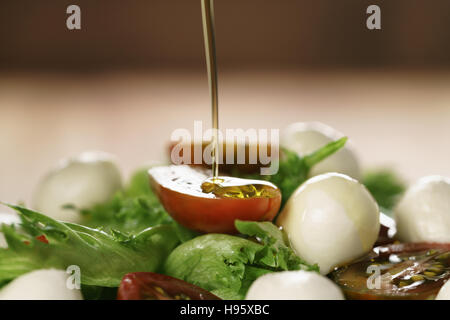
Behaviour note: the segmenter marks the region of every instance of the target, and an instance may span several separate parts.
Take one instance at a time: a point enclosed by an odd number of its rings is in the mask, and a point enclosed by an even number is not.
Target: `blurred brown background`
[[[215,0],[216,12],[220,100],[220,125],[224,128],[282,128],[293,121],[322,121],[340,130],[350,137],[365,168],[376,166],[391,166],[410,181],[427,174],[450,175],[450,0],[270,0]],[[201,19],[200,0],[38,0],[1,0],[0,5],[0,201],[29,200],[39,177],[61,158],[86,150],[98,149],[117,154],[125,175],[147,161],[164,159],[164,148],[173,130],[181,127],[192,129],[194,120],[203,120],[209,125],[209,98],[204,59]],[[70,31],[66,29],[66,7],[71,4],[80,5],[82,14],[82,30]],[[381,6],[382,30],[369,31],[366,27],[366,9],[371,3]]]
[[[446,0],[280,0],[217,0],[215,4],[218,45],[218,53],[221,68],[235,67],[240,69],[248,66],[330,67],[448,67],[450,63],[450,1]],[[199,0],[38,0],[2,0],[0,4],[0,63],[3,68],[69,69],[69,70],[114,68],[185,67],[204,68]],[[78,4],[82,11],[82,31],[70,31],[65,27],[66,9],[69,4]],[[370,31],[365,27],[367,7],[372,4],[378,4],[382,11],[382,31]]]

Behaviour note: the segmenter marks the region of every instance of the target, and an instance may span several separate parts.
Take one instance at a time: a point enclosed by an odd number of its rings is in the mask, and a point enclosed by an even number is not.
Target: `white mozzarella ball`
[[[246,296],[246,300],[344,300],[344,297],[339,287],[331,280],[315,272],[301,271],[289,271],[269,273],[260,277],[255,281],[251,285]]]
[[[450,242],[450,179],[439,176],[430,176],[421,179],[409,188],[394,210],[394,215],[397,226],[397,235],[400,240],[406,242]]]
[[[120,173],[113,156],[102,152],[85,152],[76,157],[63,160],[60,166],[48,174],[41,182],[36,189],[33,200],[33,208],[55,219],[65,221],[78,223],[81,219],[81,215],[75,210],[63,207],[69,204],[81,209],[88,208],[95,204],[104,202],[111,198],[114,193],[120,189],[122,185]]]
[[[17,214],[13,213],[0,213],[0,227],[4,224],[8,225],[12,224],[16,224],[20,223],[20,219]],[[2,232],[0,230],[0,248],[7,248],[8,246],[5,238]]]
[[[318,263],[321,274],[327,274],[335,267],[345,264],[369,252],[376,241],[379,233],[380,225],[378,205],[366,188],[357,181],[345,175],[334,173],[329,173],[314,177],[308,180],[297,189],[291,197],[277,220],[277,224],[286,231],[294,251],[309,263]]]
[[[281,146],[288,149],[297,152],[301,157],[315,151],[329,143],[343,137],[341,133],[330,127],[324,124],[315,122],[298,122],[290,125],[284,130],[281,136]],[[348,143],[343,148],[314,166],[309,173],[310,177],[329,172],[336,172],[345,174],[359,180],[361,175],[358,159]]]
[[[3,288],[0,292],[0,300],[83,300],[80,289],[68,289],[67,282],[69,275],[65,272],[61,270],[49,269],[43,269],[30,272],[17,278]]]
[[[447,281],[441,288],[436,298],[436,300],[450,300],[450,282],[448,279]]]

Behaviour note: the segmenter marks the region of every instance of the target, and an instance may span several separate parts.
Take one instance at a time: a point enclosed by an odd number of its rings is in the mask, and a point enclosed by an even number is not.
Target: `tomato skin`
[[[380,229],[378,238],[375,244],[375,246],[381,246],[390,244],[394,242],[395,240],[396,229],[396,225],[394,219],[393,219],[382,212],[380,212]]]
[[[125,275],[121,282],[119,287],[117,296],[117,300],[141,300],[142,296],[140,290],[140,283],[135,280],[133,274],[129,274]]]
[[[245,199],[223,198],[204,198],[182,193],[158,185],[153,188],[155,188],[161,202],[169,214],[178,222],[185,227],[199,232],[218,233],[237,233],[234,223],[236,219],[251,221],[272,221],[278,212],[281,205],[281,192],[278,197],[270,198],[255,198]]]
[[[272,152],[272,144],[262,145],[250,145],[247,143],[238,145],[235,143],[232,144],[228,143],[223,143],[218,146],[221,148],[222,161],[220,167],[220,171],[226,173],[232,173],[235,169],[242,173],[258,173],[261,168],[269,166],[271,164],[262,164],[260,157],[260,148],[263,148],[267,153],[267,157],[271,158]],[[188,150],[190,149],[191,159],[189,165],[207,168],[211,168],[211,165],[206,164],[203,158],[201,163],[195,164],[194,155],[197,148],[204,154],[206,148],[210,145],[211,141],[204,141],[195,143],[188,144],[180,142],[173,142],[168,144],[168,156],[171,157],[175,147],[179,145]],[[250,149],[255,148],[256,150],[256,155],[257,159],[255,164],[248,163]],[[238,147],[242,149],[245,155],[246,163],[239,163],[237,157],[238,151]],[[229,148],[234,150],[233,155],[234,155],[234,159],[231,164],[226,162],[227,156],[227,151]],[[181,149],[178,155],[180,158],[183,157],[183,149]]]
[[[237,233],[234,223],[236,219],[247,221],[272,221],[278,212],[281,205],[281,192],[276,186],[266,181],[241,179],[229,177],[219,177],[225,185],[229,183],[239,185],[261,185],[269,191],[264,195],[245,197],[239,197],[225,196],[211,192],[206,193],[202,191],[201,187],[208,177],[209,171],[197,169],[184,165],[156,167],[149,170],[149,177],[151,186],[166,210],[178,223],[189,229],[205,233]]]
[[[349,265],[340,268],[334,271],[330,276],[343,290],[348,299],[359,300],[426,300],[434,298],[444,283],[450,279],[449,259],[447,255],[450,253],[450,243],[397,243],[389,245],[376,247],[369,255]],[[422,271],[426,270],[431,262],[437,262],[433,258],[425,259],[423,253],[433,249],[440,256],[445,255],[447,266],[442,275],[413,286],[403,288],[393,285],[394,278],[405,272],[403,275],[420,275]],[[380,264],[385,268],[383,274],[386,275],[389,271],[393,270],[388,282],[378,289],[368,289],[367,283],[368,277],[372,275],[367,273],[366,268],[370,265],[375,265]],[[411,263],[404,264],[404,263],[386,265],[382,262],[390,259],[391,255],[396,255],[403,256],[403,262],[407,256]],[[444,264],[443,260],[439,260],[440,263]]]
[[[176,296],[180,297],[184,296],[186,299],[193,300],[220,300],[220,298],[205,290],[182,280],[160,274],[149,272],[136,272],[127,274],[123,278],[118,291],[117,300],[173,300],[177,299]]]

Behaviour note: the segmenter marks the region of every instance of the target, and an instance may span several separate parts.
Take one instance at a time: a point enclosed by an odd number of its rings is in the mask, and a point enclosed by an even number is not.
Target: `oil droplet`
[[[212,193],[218,197],[227,198],[245,199],[248,198],[273,198],[280,195],[278,188],[274,185],[268,182],[256,180],[251,180],[228,177],[219,177],[215,178],[209,178],[202,183],[201,188],[204,193]]]
[[[424,279],[425,278],[421,275],[413,275],[411,278],[411,280],[415,282],[419,281],[423,281]]]

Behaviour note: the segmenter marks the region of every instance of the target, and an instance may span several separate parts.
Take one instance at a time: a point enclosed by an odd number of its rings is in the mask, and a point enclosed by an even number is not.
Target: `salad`
[[[229,167],[220,176],[220,183],[207,184],[209,169],[201,165],[161,165],[141,168],[124,184],[115,158],[107,153],[89,152],[65,160],[42,179],[36,190],[31,205],[2,203],[16,212],[0,214],[0,299],[153,299],[157,300],[278,299],[450,299],[450,179],[439,176],[424,177],[408,187],[395,173],[387,170],[367,171],[361,167],[351,145],[345,137],[330,127],[317,123],[296,123],[285,129],[281,138],[282,153],[278,162],[279,170],[275,175],[262,176],[244,164]]]

